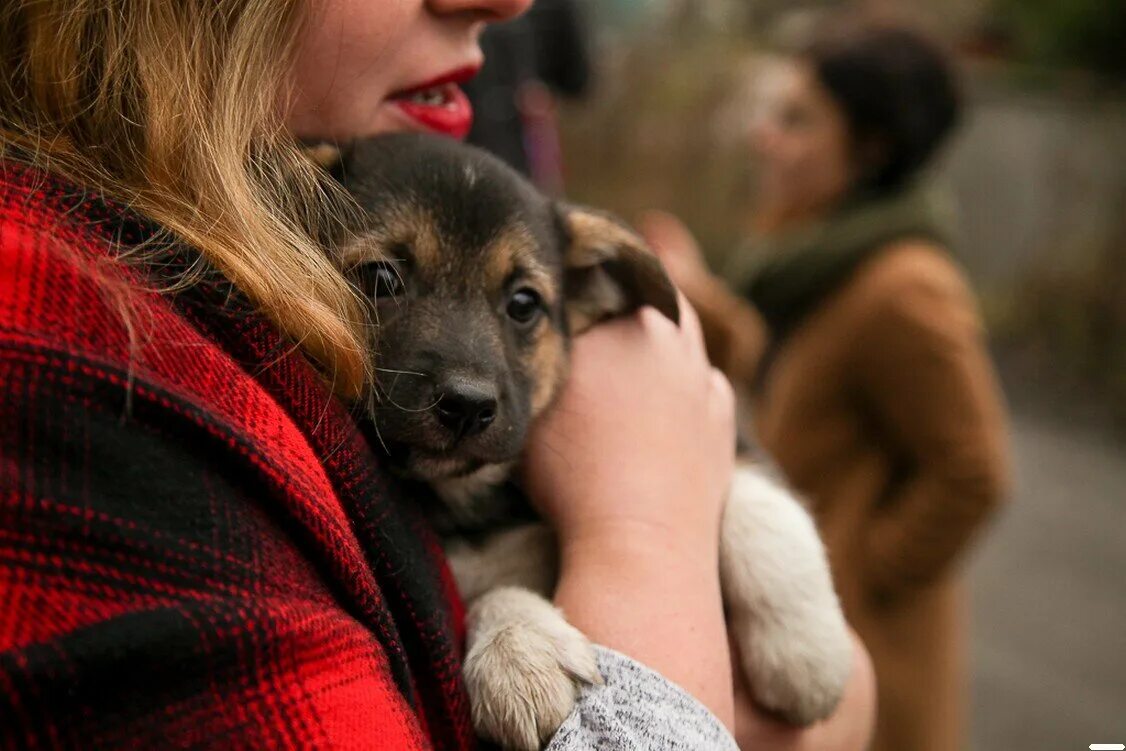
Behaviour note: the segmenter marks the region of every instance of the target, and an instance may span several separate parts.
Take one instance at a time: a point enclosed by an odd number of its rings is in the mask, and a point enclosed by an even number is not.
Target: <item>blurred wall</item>
[[[1034,271],[1053,270],[1064,272],[1089,268],[1111,240],[1126,208],[1126,103],[1112,99],[1070,96],[1051,92],[1029,93],[995,82],[979,82],[972,92],[972,104],[963,130],[950,152],[944,173],[956,192],[960,203],[963,259],[977,282],[989,292],[1013,294],[1012,286]]]

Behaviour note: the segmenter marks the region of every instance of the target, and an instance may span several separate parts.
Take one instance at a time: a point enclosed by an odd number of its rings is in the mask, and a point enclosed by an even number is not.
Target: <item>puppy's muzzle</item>
[[[498,404],[495,386],[487,381],[462,378],[451,378],[440,384],[437,389],[438,401],[435,408],[438,420],[454,437],[455,441],[481,434],[496,420]]]

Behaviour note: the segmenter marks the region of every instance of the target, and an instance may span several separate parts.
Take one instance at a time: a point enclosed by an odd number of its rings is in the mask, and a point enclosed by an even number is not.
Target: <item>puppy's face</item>
[[[335,171],[366,213],[363,222],[339,248],[340,264],[370,303],[375,378],[369,408],[379,436],[403,470],[420,479],[435,481],[468,476],[490,466],[510,464],[520,456],[531,421],[550,404],[565,375],[570,334],[596,321],[650,303],[676,319],[676,296],[660,265],[630,230],[609,217],[548,200],[500,162],[475,149],[446,140],[414,135],[387,136],[354,145]]]

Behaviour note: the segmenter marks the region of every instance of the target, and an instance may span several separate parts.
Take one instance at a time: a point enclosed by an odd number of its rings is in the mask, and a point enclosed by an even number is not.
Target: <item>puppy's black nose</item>
[[[469,437],[483,432],[495,419],[497,412],[497,402],[494,388],[490,385],[478,382],[454,381],[446,384],[440,389],[436,411],[439,422],[453,433],[457,439]]]

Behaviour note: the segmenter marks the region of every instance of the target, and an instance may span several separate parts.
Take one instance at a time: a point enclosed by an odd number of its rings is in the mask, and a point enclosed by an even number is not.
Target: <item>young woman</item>
[[[0,574],[0,737],[5,747],[264,747],[465,748],[475,745],[460,676],[461,606],[434,538],[351,418],[346,404],[364,391],[368,359],[358,301],[311,238],[331,217],[330,187],[300,155],[298,140],[348,139],[400,129],[463,135],[472,114],[455,85],[480,66],[477,36],[483,24],[515,16],[529,0],[126,0],[9,0],[0,7]],[[525,475],[534,500],[558,530],[564,554],[557,603],[599,645],[606,686],[586,691],[552,748],[567,749],[621,737],[722,749],[735,711],[716,567],[718,519],[731,463],[732,403],[729,389],[708,363],[691,313],[680,330],[647,313],[600,328],[576,345],[573,384],[530,451]],[[860,748],[871,704],[870,683],[859,651],[856,687],[841,713],[851,737],[831,723],[817,732]],[[786,732],[747,712],[750,727],[792,746],[815,736]]]
[[[847,615],[872,653],[879,686],[875,749],[882,751],[952,751],[963,747],[964,603],[956,564],[1003,494],[1007,473],[1004,411],[984,344],[975,302],[949,250],[949,226],[940,201],[928,190],[922,171],[954,126],[960,108],[949,63],[930,41],[904,28],[833,17],[779,69],[754,141],[761,165],[755,241],[734,261],[731,278],[753,307],[734,296],[706,271],[690,235],[672,216],[653,214],[646,222],[646,232],[701,315],[714,358],[750,396],[757,436],[791,482],[811,501],[826,541]]]

